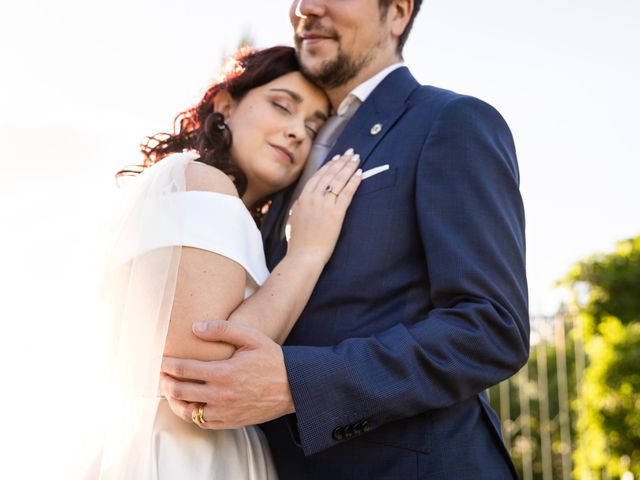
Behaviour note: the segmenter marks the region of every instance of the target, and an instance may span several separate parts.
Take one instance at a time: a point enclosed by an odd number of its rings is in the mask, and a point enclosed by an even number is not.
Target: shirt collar
[[[378,85],[393,71],[405,65],[403,62],[398,62],[387,67],[376,74],[353,89],[343,100],[338,107],[337,111],[337,115],[341,116],[346,112],[350,104],[356,99],[363,103]]]

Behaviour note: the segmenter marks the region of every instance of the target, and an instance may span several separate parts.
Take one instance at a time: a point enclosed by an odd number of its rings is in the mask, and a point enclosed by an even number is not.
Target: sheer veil
[[[105,408],[94,409],[100,418],[86,419],[101,424],[103,431],[100,452],[84,477],[94,479],[152,479],[156,472],[160,438],[154,428],[160,400],[158,393],[159,372],[174,299],[182,246],[199,248],[222,255],[239,263],[247,273],[245,298],[264,282],[268,275],[260,233],[253,219],[240,198],[213,192],[187,191],[185,175],[188,165],[198,157],[195,152],[170,155],[142,173],[123,189],[120,201],[106,237],[107,251],[101,278],[100,298],[103,306],[109,364],[109,385]]]
[[[109,379],[107,410],[102,427],[104,435],[99,455],[85,478],[116,479],[133,478],[137,479],[150,478],[151,468],[153,423],[160,398],[157,392],[162,355],[171,312],[181,251],[180,240],[184,225],[179,202],[172,201],[174,194],[186,191],[185,169],[187,163],[195,158],[196,154],[184,153],[162,161],[138,176],[132,184],[125,187],[107,236],[108,247],[100,291],[100,296],[105,308],[105,323],[108,327]]]

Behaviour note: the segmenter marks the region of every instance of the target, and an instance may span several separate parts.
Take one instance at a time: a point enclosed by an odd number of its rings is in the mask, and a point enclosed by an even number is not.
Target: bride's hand
[[[350,149],[343,155],[337,155],[323,166],[309,179],[300,196],[293,205],[288,224],[288,247],[287,254],[296,254],[309,255],[325,264],[329,260],[338,238],[346,212],[362,179],[362,171],[358,168],[360,161],[359,156]]]

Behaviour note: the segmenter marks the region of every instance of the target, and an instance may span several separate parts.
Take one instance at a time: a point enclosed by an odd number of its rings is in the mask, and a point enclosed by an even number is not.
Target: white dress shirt
[[[357,98],[360,102],[362,104],[386,76],[395,70],[405,65],[403,62],[398,62],[387,67],[376,74],[353,89],[342,101],[339,106],[336,113],[340,116],[346,111],[353,100]]]

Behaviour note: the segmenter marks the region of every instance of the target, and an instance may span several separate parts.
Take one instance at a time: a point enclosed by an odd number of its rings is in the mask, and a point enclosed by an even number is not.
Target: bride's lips
[[[279,154],[285,160],[292,164],[294,163],[294,157],[293,153],[284,147],[283,147],[276,145],[270,144]]]

